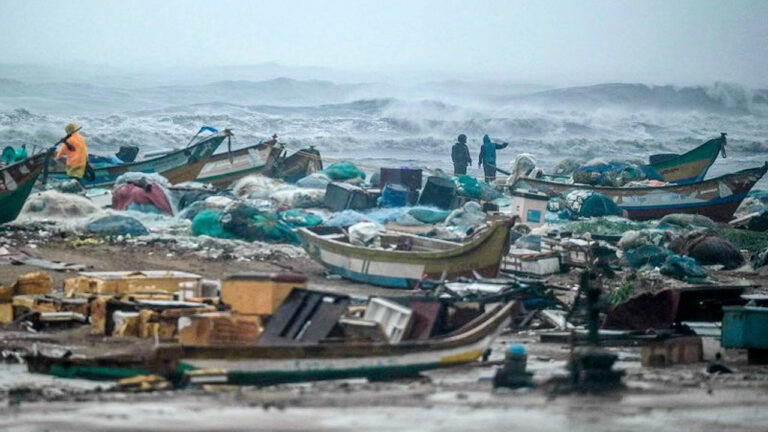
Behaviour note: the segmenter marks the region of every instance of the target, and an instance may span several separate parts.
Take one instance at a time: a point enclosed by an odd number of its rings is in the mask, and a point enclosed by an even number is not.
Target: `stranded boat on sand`
[[[392,288],[411,288],[423,280],[452,280],[462,276],[474,277],[476,273],[489,278],[497,277],[502,258],[509,246],[509,231],[515,220],[500,220],[488,224],[473,235],[469,241],[463,244],[402,233],[388,232],[380,236],[381,248],[372,248],[350,244],[348,235],[342,229],[329,227],[303,228],[299,231],[304,247],[312,258],[334,273],[351,280]]]
[[[211,183],[220,187],[225,187],[245,176],[259,174],[294,182],[308,175],[323,169],[322,160],[318,151],[313,148],[300,150],[290,156],[286,157],[286,151],[284,147],[277,143],[276,135],[270,140],[230,152],[216,154],[207,159],[205,164],[197,177],[196,181],[203,183]]]
[[[361,377],[373,379],[386,379],[416,375],[421,371],[474,362],[483,355],[501,331],[510,324],[513,312],[517,310],[518,304],[512,302],[495,307],[453,333],[441,337],[392,344],[384,343],[321,343],[305,345],[223,346],[196,347],[173,344],[161,345],[142,354],[137,352],[88,356],[66,356],[56,357],[39,353],[26,359],[30,371],[64,377],[111,380],[141,375],[157,374],[181,383],[202,383],[209,382],[256,385]]]
[[[510,190],[521,189],[541,191],[553,197],[575,190],[585,190],[597,192],[613,200],[619,207],[627,212],[627,217],[636,220],[657,219],[672,213],[690,213],[704,215],[720,222],[728,222],[753,186],[763,177],[768,169],[768,161],[761,167],[748,169],[698,182],[685,184],[676,184],[654,187],[608,187],[561,183],[535,178],[521,178],[510,186]]]
[[[710,140],[699,146],[683,154],[659,154],[650,156],[648,165],[660,174],[666,182],[672,183],[683,184],[698,182],[703,180],[709,169],[721,153],[725,157],[726,134],[722,133],[720,137]],[[544,174],[540,178],[547,180],[565,183],[570,182],[571,176]]]

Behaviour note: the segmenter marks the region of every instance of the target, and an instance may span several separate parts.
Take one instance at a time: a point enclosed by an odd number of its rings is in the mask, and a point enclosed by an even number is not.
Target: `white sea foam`
[[[487,133],[496,141],[510,143],[510,149],[499,151],[499,164],[505,166],[517,153],[532,152],[546,169],[568,155],[586,159],[609,156],[645,159],[651,153],[683,152],[722,132],[729,132],[728,159],[718,161],[711,171],[715,174],[762,163],[768,144],[768,91],[746,89],[738,85],[719,83],[709,87],[666,87],[620,84],[548,90],[525,94],[499,86],[483,93],[480,85],[454,84],[400,87],[281,79],[262,82],[226,81],[206,85],[132,89],[62,84],[28,84],[0,79],[0,143],[48,146],[62,135],[64,124],[74,121],[82,125],[92,153],[112,153],[121,145],[138,145],[145,151],[183,146],[202,124],[234,130],[234,146],[246,146],[275,133],[293,149],[315,144],[327,158],[355,159],[369,164],[411,164],[449,168],[450,148],[459,132],[467,134],[474,158],[483,134]]]

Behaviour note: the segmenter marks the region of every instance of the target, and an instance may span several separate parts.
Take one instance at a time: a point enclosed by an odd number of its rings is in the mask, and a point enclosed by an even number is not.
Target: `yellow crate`
[[[12,323],[14,319],[13,308],[13,303],[0,303],[0,324],[7,324]]]
[[[234,312],[247,315],[272,315],[290,293],[293,288],[307,288],[307,278],[303,275],[287,273],[240,273],[232,276],[222,281],[221,290],[221,299],[222,303],[229,305]]]
[[[106,295],[131,294],[142,291],[153,292],[161,291],[170,292],[175,292],[179,290],[181,284],[190,283],[199,284],[202,277],[196,274],[176,271],[136,271],[134,272],[85,272],[74,278],[67,279],[64,284],[66,295],[71,296],[77,293],[86,293]]]

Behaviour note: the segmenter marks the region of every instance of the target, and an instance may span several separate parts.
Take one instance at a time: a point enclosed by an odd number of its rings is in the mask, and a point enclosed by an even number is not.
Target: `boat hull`
[[[301,347],[291,346],[214,348],[208,347],[182,347],[178,367],[184,370],[207,370],[224,371],[227,384],[268,385],[281,383],[350,378],[364,378],[378,380],[417,375],[423,371],[469,363],[478,360],[491,345],[500,332],[510,324],[512,315],[519,312],[518,303],[510,302],[478,319],[476,325],[468,325],[469,329],[456,335],[432,340],[407,342],[399,344],[324,344]],[[174,358],[177,354],[170,350],[168,358]],[[194,373],[189,375],[194,383]],[[159,358],[165,358],[161,351]]]
[[[191,347],[174,344],[160,345],[147,354],[105,356],[92,358],[50,357],[39,353],[25,358],[30,372],[50,374],[61,377],[100,380],[113,380],[140,375],[156,374],[167,377],[182,384],[213,382],[235,384],[264,385],[360,377],[374,380],[416,375],[423,371],[475,362],[489,348],[499,333],[509,326],[513,315],[521,313],[520,304],[513,301],[487,312],[453,334],[434,339],[404,342],[397,344],[375,343],[324,343],[308,345]]]
[[[672,213],[688,213],[705,215],[716,221],[728,222],[740,204],[754,185],[761,179],[768,169],[768,162],[763,167],[749,169],[694,183],[655,187],[626,188],[593,186],[578,184],[568,184],[531,178],[521,178],[512,185],[511,189],[524,189],[541,191],[553,197],[575,190],[585,190],[597,192],[610,198],[625,212],[630,219],[639,220],[657,219]]]
[[[48,158],[48,153],[41,153],[14,164],[6,167],[0,170],[0,224],[9,222],[15,220],[31,192],[36,181],[43,169]]]
[[[726,144],[726,139],[724,135],[718,138],[710,140],[688,152],[678,156],[661,162],[650,164],[650,166],[656,169],[667,182],[682,184],[702,181],[706,175],[710,166],[714,163]]]
[[[84,179],[79,180],[85,188],[106,187],[113,185],[117,178],[128,172],[157,173],[165,177],[173,184],[195,180],[205,164],[207,159],[212,155],[223,141],[229,136],[227,132],[223,132],[207,138],[182,150],[172,152],[159,157],[132,163],[111,166],[94,169],[95,179],[91,181]],[[62,172],[52,173],[52,177],[60,179],[67,179],[66,174]]]
[[[271,176],[283,148],[270,144],[259,144],[228,153],[221,153],[213,156],[208,159],[195,180],[202,183],[210,183],[220,187],[225,187],[246,176],[259,174]]]
[[[283,146],[268,142],[255,145],[230,153],[223,153],[215,155],[208,159],[197,178],[197,182],[210,183],[220,187],[225,187],[242,178],[249,175],[263,175],[284,180],[293,183],[306,176],[323,169],[322,160],[317,151],[303,150],[298,151],[288,157],[284,155],[285,150]]]
[[[434,252],[412,252],[385,250],[362,247],[339,241],[325,238],[306,228],[299,230],[303,245],[311,257],[326,267],[329,271],[351,280],[391,288],[412,288],[422,280],[453,280],[461,276],[473,277],[476,272],[484,277],[492,278],[497,276],[502,258],[508,246],[510,221],[497,221],[466,244],[456,244],[455,248]]]

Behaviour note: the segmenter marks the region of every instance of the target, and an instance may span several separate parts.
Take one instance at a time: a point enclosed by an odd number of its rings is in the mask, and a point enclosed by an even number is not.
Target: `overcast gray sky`
[[[74,64],[144,67],[242,65],[272,62],[293,66],[317,66],[352,71],[387,74],[408,71],[437,71],[458,77],[558,84],[592,83],[614,81],[666,84],[707,84],[719,79],[759,87],[768,87],[768,1],[502,1],[362,0],[306,1],[278,0],[262,1],[212,0],[208,1],[0,0],[0,63],[57,65]]]

